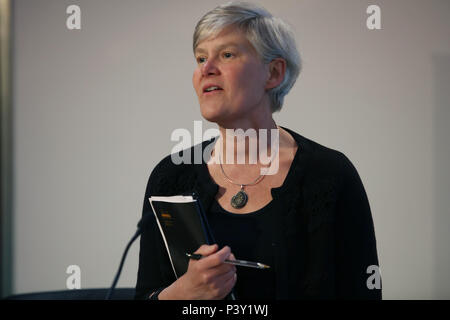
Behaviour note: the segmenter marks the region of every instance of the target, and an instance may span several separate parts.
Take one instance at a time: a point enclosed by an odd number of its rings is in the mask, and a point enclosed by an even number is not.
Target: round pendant
[[[244,207],[246,204],[248,200],[248,196],[242,188],[237,194],[233,196],[231,200],[231,204],[234,208],[238,209]]]

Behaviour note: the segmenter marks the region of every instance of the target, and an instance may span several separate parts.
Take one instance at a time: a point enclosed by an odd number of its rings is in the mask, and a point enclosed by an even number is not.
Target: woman
[[[148,199],[152,195],[175,195],[193,191],[197,193],[204,207],[217,244],[201,246],[196,252],[206,257],[197,261],[191,260],[185,274],[175,280],[163,242],[155,221],[142,233],[136,294],[137,299],[223,299],[233,291],[237,299],[331,299],[348,298],[381,299],[381,289],[368,285],[368,267],[378,266],[375,234],[368,200],[358,173],[348,158],[340,152],[327,148],[275,123],[271,115],[282,108],[284,97],[294,85],[300,71],[300,60],[293,35],[289,27],[262,8],[249,3],[237,2],[220,6],[204,15],[195,28],[193,43],[194,54],[197,62],[192,81],[199,100],[201,114],[206,120],[217,123],[221,134],[211,155],[220,161],[175,165],[169,155],[157,165],[150,176],[144,200],[143,214],[152,214]],[[271,156],[270,166],[276,161],[278,166],[272,174],[261,174],[261,169],[267,167],[260,157],[256,163],[232,163],[225,157],[238,154],[235,137],[226,134],[227,129],[257,130],[266,129],[277,137],[277,144],[265,143]],[[263,262],[273,267],[267,270],[258,270],[225,264],[224,260],[234,258]],[[259,143],[263,135],[257,134],[248,143]],[[215,141],[210,140],[202,142],[203,149]],[[243,150],[248,159],[250,147]]]

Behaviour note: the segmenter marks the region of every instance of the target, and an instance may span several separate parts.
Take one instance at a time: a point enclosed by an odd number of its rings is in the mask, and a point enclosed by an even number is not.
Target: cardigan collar
[[[297,143],[298,147],[290,168],[284,182],[280,187],[272,188],[271,192],[274,199],[285,197],[294,198],[298,195],[295,188],[299,183],[304,175],[307,159],[312,147],[308,139],[289,129],[284,127],[281,127],[291,134]],[[202,164],[199,165],[195,165],[196,179],[194,187],[194,191],[197,193],[203,204],[207,213],[218,191],[219,186],[213,181],[209,173],[206,161],[202,158]],[[209,140],[204,141],[202,144],[202,152],[206,146],[214,142],[217,137],[214,137]],[[289,201],[293,204],[295,202]]]

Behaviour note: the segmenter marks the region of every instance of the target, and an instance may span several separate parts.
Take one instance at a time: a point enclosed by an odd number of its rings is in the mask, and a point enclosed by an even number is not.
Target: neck
[[[239,119],[239,121],[228,125],[219,124],[220,137],[215,150],[222,154],[221,163],[226,164],[238,163],[239,164],[256,164],[260,162],[264,164],[268,164],[269,160],[272,156],[272,150],[278,153],[279,143],[279,128],[276,124],[271,115],[269,117],[258,119]]]

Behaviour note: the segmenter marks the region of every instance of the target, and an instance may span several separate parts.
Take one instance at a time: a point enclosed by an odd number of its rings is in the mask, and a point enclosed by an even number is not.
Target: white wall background
[[[195,24],[202,15],[224,1],[66,0],[15,0],[14,5],[14,194],[14,293],[66,289],[66,267],[75,263],[81,267],[81,288],[109,287],[118,266],[121,254],[139,219],[148,175],[159,160],[169,152],[176,143],[170,141],[170,133],[177,128],[193,129],[193,120],[201,120],[191,78],[195,63],[191,48],[192,35]],[[357,168],[367,191],[374,219],[385,299],[450,299],[450,254],[448,249],[450,220],[450,148],[448,144],[450,112],[450,1],[405,0],[279,1],[257,1],[293,26],[304,63],[303,73],[285,101],[284,111],[274,117],[278,123],[322,144],[344,152]],[[134,287],[136,279],[139,245],[135,244],[130,252],[118,286]],[[369,31],[366,27],[366,9],[372,3],[381,7],[382,30]],[[66,25],[66,7],[75,3],[81,7],[81,30],[67,30]],[[205,122],[204,127],[216,126]]]

